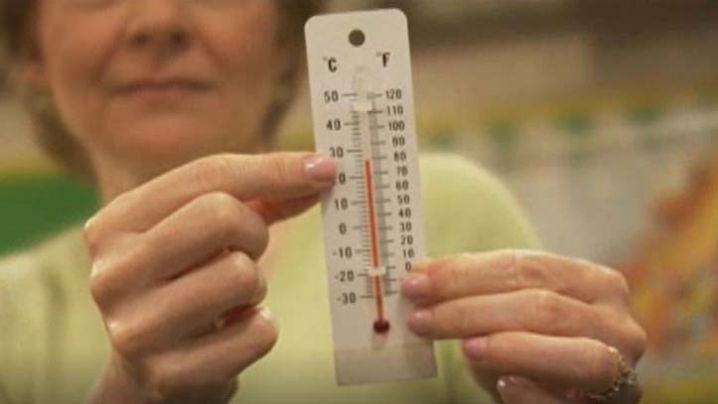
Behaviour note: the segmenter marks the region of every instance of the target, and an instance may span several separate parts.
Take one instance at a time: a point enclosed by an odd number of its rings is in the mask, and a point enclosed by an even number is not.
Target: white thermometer
[[[436,367],[432,343],[411,333],[406,326],[406,319],[413,306],[399,294],[400,280],[412,269],[412,264],[424,258],[424,238],[420,197],[419,173],[407,20],[400,10],[378,10],[313,17],[306,25],[307,47],[315,139],[318,150],[337,159],[339,166],[337,182],[333,190],[322,197],[322,210],[337,382],[341,385],[371,383],[436,376]]]

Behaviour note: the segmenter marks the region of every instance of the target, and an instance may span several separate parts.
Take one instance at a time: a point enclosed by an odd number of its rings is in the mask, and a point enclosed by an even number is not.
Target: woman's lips
[[[119,86],[116,91],[117,95],[150,99],[168,99],[181,98],[206,92],[212,88],[212,85],[206,82],[193,80],[181,79],[171,79],[169,80],[145,80],[133,82],[129,84]]]

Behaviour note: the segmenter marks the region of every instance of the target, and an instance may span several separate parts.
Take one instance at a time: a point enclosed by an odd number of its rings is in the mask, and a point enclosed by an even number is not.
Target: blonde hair
[[[18,69],[22,61],[38,56],[38,51],[34,25],[36,9],[38,0],[0,0],[0,39],[4,53],[3,58],[10,68],[9,82],[14,88],[22,104],[30,116],[32,124],[32,131],[39,144],[49,156],[71,175],[92,181],[94,177],[92,166],[85,150],[68,131],[57,113],[51,96],[44,91],[34,88],[19,78]],[[264,129],[269,141],[274,137],[279,123],[293,100],[300,71],[299,67],[303,48],[303,25],[308,18],[322,10],[326,0],[276,0],[283,24],[280,39],[281,45],[286,46],[291,55],[293,66],[281,78],[277,86],[281,95],[276,98],[266,116]]]

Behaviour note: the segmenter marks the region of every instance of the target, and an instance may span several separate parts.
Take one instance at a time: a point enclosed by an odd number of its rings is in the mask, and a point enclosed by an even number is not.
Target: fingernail
[[[503,376],[498,379],[496,387],[500,392],[505,390],[510,387],[515,386],[517,387],[526,385],[526,382],[522,378],[515,376]]]
[[[337,165],[335,160],[321,154],[314,154],[304,159],[304,168],[307,175],[314,180],[321,182],[331,182],[335,180],[337,168]]]
[[[95,221],[95,216],[93,216],[86,220],[86,221],[83,227],[86,232],[91,226],[92,226]]]
[[[498,379],[496,386],[497,390],[500,392],[506,389],[507,385],[507,379],[506,377],[502,377]]]
[[[414,300],[425,299],[429,297],[431,292],[431,286],[427,275],[422,273],[410,273],[402,280],[402,293],[410,299]]]
[[[412,271],[415,272],[426,272],[431,261],[428,259],[423,259],[412,264]]]
[[[265,306],[259,308],[259,310],[257,314],[265,320],[273,324],[273,325],[277,330],[279,325],[276,317],[270,310],[270,309]]]
[[[463,345],[464,351],[468,358],[474,361],[480,361],[486,358],[486,354],[488,347],[488,341],[486,337],[479,337],[465,341]]]
[[[415,311],[409,316],[408,323],[409,327],[417,334],[421,336],[429,336],[431,332],[433,324],[433,315],[431,311],[427,309],[421,309],[416,311]]]
[[[108,263],[106,259],[101,259],[101,258],[93,261],[91,267],[91,277],[93,277],[103,272],[108,265]]]

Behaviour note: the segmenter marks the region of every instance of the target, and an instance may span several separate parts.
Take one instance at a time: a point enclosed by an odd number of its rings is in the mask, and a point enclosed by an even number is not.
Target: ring
[[[640,401],[641,393],[641,389],[638,382],[637,374],[634,369],[627,364],[625,359],[615,347],[609,346],[608,350],[616,359],[616,371],[611,386],[602,393],[598,394],[588,394],[588,397],[595,402],[600,403],[636,403]]]

